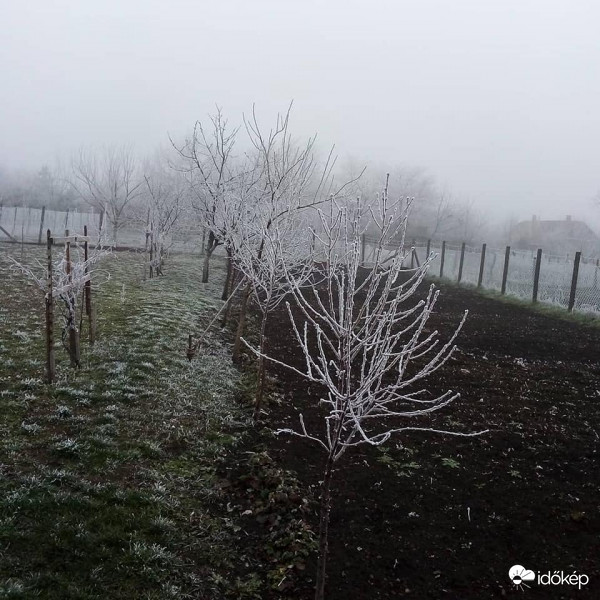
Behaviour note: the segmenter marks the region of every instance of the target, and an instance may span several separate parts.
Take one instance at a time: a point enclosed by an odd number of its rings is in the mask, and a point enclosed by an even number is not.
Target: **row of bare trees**
[[[324,453],[316,599],[324,599],[332,480],[336,464],[349,449],[362,444],[381,445],[391,437],[413,429],[451,435],[475,435],[482,432],[439,431],[423,419],[457,399],[454,391],[431,395],[422,382],[445,364],[455,350],[454,342],[466,317],[466,312],[446,341],[425,327],[439,297],[433,286],[419,293],[432,256],[415,268],[409,268],[411,249],[403,246],[412,200],[399,196],[392,200],[388,180],[381,193],[357,197],[357,178],[337,185],[332,174],[334,159],[316,160],[313,138],[301,143],[292,138],[288,111],[267,132],[262,129],[254,113],[238,128],[230,128],[220,111],[205,125],[197,122],[190,137],[176,147],[180,168],[193,191],[193,207],[208,232],[203,281],[208,279],[210,257],[219,244],[226,248],[228,266],[224,290],[224,310],[233,300],[233,291],[238,289],[239,315],[232,353],[237,362],[244,345],[256,359],[258,373],[253,418],[261,419],[266,367],[272,361],[314,384],[321,392],[318,409],[322,424],[309,431],[300,413],[298,429],[282,429],[276,433],[301,436]],[[302,368],[288,356],[275,356],[268,343],[268,319],[282,303],[288,313],[298,354],[303,357]],[[244,335],[246,312],[252,303],[260,316],[258,340],[254,345]],[[361,264],[361,238],[366,231],[375,238],[375,259],[368,269]],[[249,149],[236,156],[236,144],[242,134],[250,141]],[[391,239],[402,241],[393,255],[386,249]],[[190,342],[189,358],[202,341]]]

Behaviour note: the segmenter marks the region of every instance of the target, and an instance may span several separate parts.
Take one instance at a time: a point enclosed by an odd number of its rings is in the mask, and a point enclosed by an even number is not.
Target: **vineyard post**
[[[537,252],[534,275],[533,290],[532,302],[537,304],[538,298],[539,281],[541,264],[542,254],[542,250],[541,248],[537,250]]]
[[[52,246],[53,242],[50,229],[47,229],[47,291],[45,301],[46,333],[46,378],[48,383],[52,384],[55,378],[55,359],[54,346],[53,323],[53,276],[52,253]]]
[[[572,312],[575,304],[575,300],[579,269],[581,257],[581,251],[577,251],[575,255],[573,267],[572,281],[571,284],[570,295],[568,307],[568,311]]]
[[[431,240],[429,239],[427,240],[426,255],[426,259],[428,259],[430,254],[431,248]]]

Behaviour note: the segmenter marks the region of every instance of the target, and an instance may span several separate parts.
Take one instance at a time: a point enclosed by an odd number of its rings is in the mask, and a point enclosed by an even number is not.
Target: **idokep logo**
[[[512,582],[518,587],[522,589],[522,587],[531,587],[524,582],[528,581],[535,581],[535,573],[532,571],[527,569],[521,565],[513,565],[509,571],[509,576]]]
[[[567,585],[576,587],[580,589],[589,583],[589,577],[585,574],[578,574],[577,572],[569,573],[562,571],[537,572],[537,577],[533,570],[527,569],[521,565],[513,565],[509,571],[509,576],[514,585],[519,589],[523,590],[524,587],[531,587],[527,582],[535,583],[542,586],[546,585],[561,586]]]

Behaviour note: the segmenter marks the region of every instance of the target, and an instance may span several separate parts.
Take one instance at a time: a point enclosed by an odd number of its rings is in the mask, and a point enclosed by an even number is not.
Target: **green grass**
[[[481,295],[504,303],[513,306],[524,308],[538,314],[578,324],[597,328],[600,327],[600,318],[597,314],[577,311],[569,312],[566,308],[546,303],[540,302],[534,303],[530,300],[518,298],[509,294],[502,294],[498,291],[478,287],[474,284],[464,283],[459,284],[455,281],[445,278],[431,276],[427,278],[436,283],[468,289]]]
[[[222,266],[217,259],[210,285],[200,284],[200,258],[180,255],[167,264],[164,277],[142,282],[142,259],[138,254],[118,253],[106,259],[102,267],[111,273],[110,281],[94,293],[98,317],[98,341],[92,350],[82,335],[82,369],[70,369],[66,352],[56,343],[58,383],[49,387],[44,381],[43,295],[9,267],[8,255],[14,247],[3,244],[0,250],[0,279],[3,283],[0,314],[0,598],[97,599],[217,598],[232,584],[228,578],[243,553],[231,528],[223,527],[222,494],[217,485],[216,463],[239,444],[248,422],[246,412],[235,399],[240,392],[240,374],[231,364],[229,349],[218,332],[210,334],[197,359],[190,364],[185,357],[188,331],[198,333],[207,325],[219,305]],[[25,262],[44,258],[40,248],[26,248]]]

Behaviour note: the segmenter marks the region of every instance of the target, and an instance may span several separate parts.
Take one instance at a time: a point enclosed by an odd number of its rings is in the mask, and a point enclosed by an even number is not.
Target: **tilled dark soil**
[[[327,592],[328,599],[439,598],[478,599],[503,597],[522,593],[508,578],[509,567],[518,564],[540,573],[559,571],[589,575],[589,584],[580,590],[571,585],[549,586],[531,582],[523,597],[542,598],[600,598],[600,475],[599,471],[600,427],[600,328],[585,327],[478,295],[469,290],[444,286],[430,324],[448,338],[466,308],[470,314],[458,342],[459,352],[425,384],[433,392],[454,389],[463,396],[436,416],[429,424],[457,431],[491,430],[481,437],[463,438],[411,432],[391,440],[383,447],[362,447],[350,451],[340,460],[335,476]],[[317,429],[323,425],[316,406],[320,392],[289,370],[271,364],[269,373],[277,378],[286,401],[269,406],[266,420],[271,427],[298,427],[298,412],[303,412],[310,428]],[[325,458],[322,450],[304,439],[283,435],[276,439],[273,453],[284,468],[294,470],[304,486],[318,486]],[[303,367],[303,358],[297,352],[287,314],[282,308],[269,322],[269,354]],[[314,564],[308,564],[304,590],[297,590],[297,598],[310,598]],[[319,519],[314,513],[313,524],[316,531]]]

